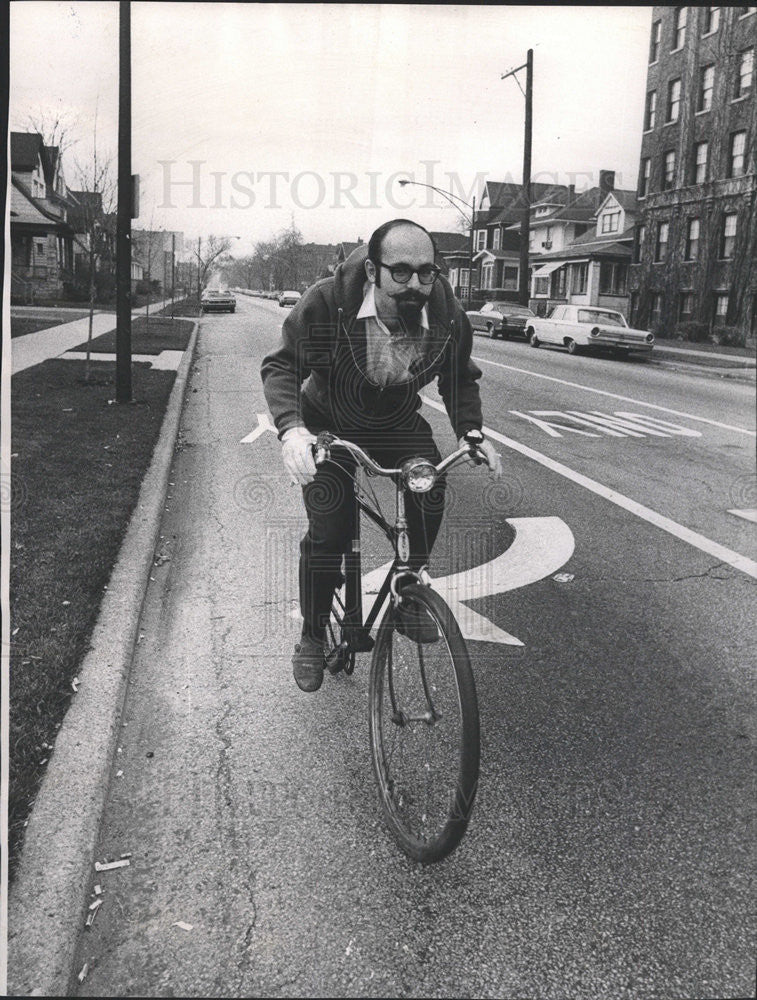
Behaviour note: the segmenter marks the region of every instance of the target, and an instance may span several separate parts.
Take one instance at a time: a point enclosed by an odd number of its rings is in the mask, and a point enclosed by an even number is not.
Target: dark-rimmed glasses
[[[378,260],[379,267],[384,267],[389,271],[392,278],[395,282],[402,284],[408,283],[414,273],[418,275],[419,282],[423,285],[428,285],[433,284],[438,276],[442,272],[440,268],[434,264],[425,264],[416,269],[405,263],[399,263],[390,265]]]

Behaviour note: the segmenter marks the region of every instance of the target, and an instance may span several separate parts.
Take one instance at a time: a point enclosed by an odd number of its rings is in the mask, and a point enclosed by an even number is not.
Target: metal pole
[[[468,309],[471,310],[472,284],[474,245],[475,211],[476,199],[474,195],[472,206],[471,226],[469,248],[469,264],[468,287],[467,301]]]
[[[528,306],[529,300],[529,276],[528,272],[529,260],[531,186],[532,122],[532,89],[533,67],[533,49],[527,51],[526,74],[524,150],[523,169],[523,209],[521,231],[520,264],[519,299],[522,305]]]
[[[117,210],[117,318],[116,341],[116,402],[127,403],[132,401],[131,331],[131,225],[132,203],[131,150],[131,65],[130,36],[130,0],[119,0],[119,107],[118,130],[118,187]]]
[[[201,237],[198,237],[198,247],[197,251],[198,263],[198,278],[197,301],[199,307],[201,303]]]

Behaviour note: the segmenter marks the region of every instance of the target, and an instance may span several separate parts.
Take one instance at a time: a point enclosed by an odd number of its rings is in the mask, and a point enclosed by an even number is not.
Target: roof
[[[624,259],[629,259],[633,250],[628,243],[620,242],[617,236],[612,240],[600,240],[596,238],[589,242],[575,242],[558,252],[539,255],[538,263],[550,261],[563,261],[579,259],[609,257]]]
[[[494,249],[485,248],[477,252],[474,257],[474,262],[484,256],[488,256],[494,259],[500,260],[503,259],[512,260],[518,258],[518,251],[513,249],[510,250]]]
[[[466,234],[454,232],[430,232],[431,237],[434,239],[437,249],[440,254],[445,254],[457,251],[467,251],[470,243],[470,236]]]
[[[11,225],[38,225],[50,230],[70,233],[71,229],[61,218],[50,213],[33,198],[26,185],[17,177],[12,175],[10,215],[11,215]]]
[[[632,242],[634,238],[634,227],[630,226],[621,234],[616,233],[599,235],[594,232],[589,232],[577,238],[571,242],[570,246],[585,246],[593,244],[602,244],[627,241]]]
[[[11,132],[11,169],[24,172],[34,170],[37,164],[37,158],[45,159],[44,146],[42,138],[39,134],[29,133]]]
[[[596,186],[586,190],[576,197],[574,201],[551,216],[549,221],[556,220],[586,222],[595,217],[598,209],[609,193],[613,194],[619,202],[625,208],[629,198],[635,199],[636,195],[634,191],[615,189],[611,191],[603,191]]]

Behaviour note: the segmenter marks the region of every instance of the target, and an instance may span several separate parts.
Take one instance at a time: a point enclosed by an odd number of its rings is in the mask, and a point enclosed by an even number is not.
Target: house
[[[10,132],[11,163],[10,208],[11,252],[11,300],[28,302],[58,299],[63,295],[65,285],[72,280],[74,259],[74,232],[67,219],[70,204],[58,147],[46,146],[41,136],[33,133]]]
[[[184,232],[142,230],[132,229],[131,233],[132,249],[132,256],[142,267],[142,280],[153,284],[157,282],[161,290],[167,292],[172,287],[172,274],[176,256],[184,245]]]
[[[757,180],[755,169],[755,134],[757,130],[754,67],[757,7],[744,5],[728,7],[698,6],[653,6],[638,187],[639,213],[630,279],[632,323],[672,337],[677,331],[696,340],[709,336],[741,342],[757,337]]]
[[[606,180],[601,189],[591,188],[576,197],[574,201],[553,215],[555,233],[560,233],[561,249],[545,250],[535,258],[531,276],[530,307],[540,315],[546,315],[554,305],[568,302],[616,309],[628,316],[628,272],[632,257],[636,211],[635,191],[609,189]],[[565,244],[565,232],[575,232],[575,226],[581,226],[581,234]],[[597,208],[592,208],[604,192],[604,196]]]

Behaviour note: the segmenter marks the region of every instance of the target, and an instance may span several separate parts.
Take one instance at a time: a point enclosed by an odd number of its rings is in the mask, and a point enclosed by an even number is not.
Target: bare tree
[[[236,237],[217,237],[211,234],[204,242],[200,238],[196,254],[198,261],[198,305],[201,299],[202,292],[206,285],[213,266],[217,264],[222,255],[226,254],[235,241]]]

